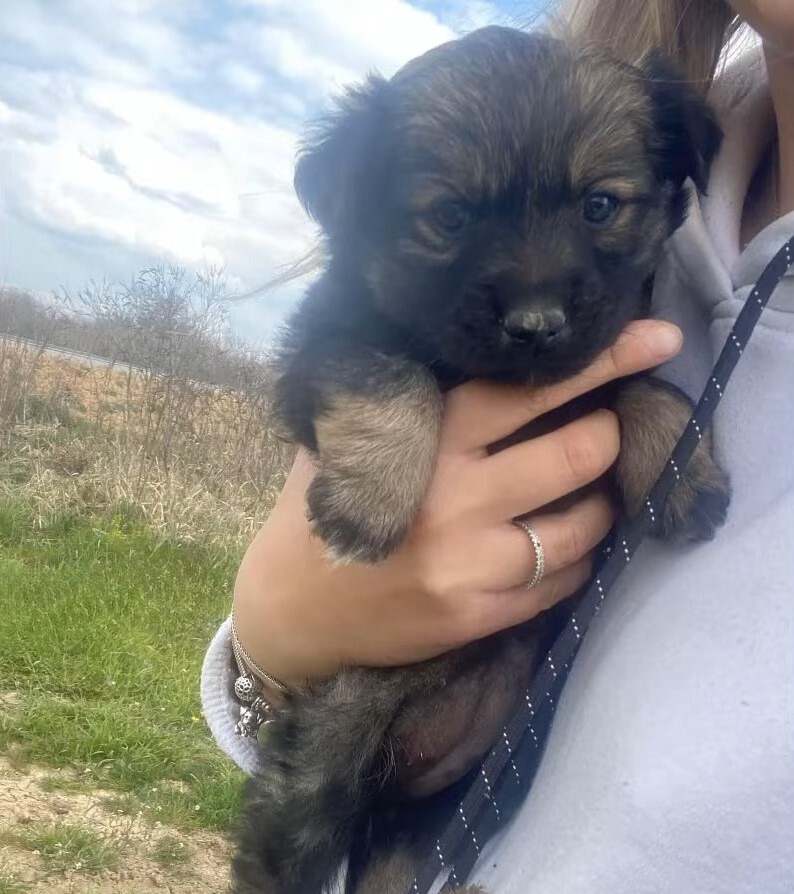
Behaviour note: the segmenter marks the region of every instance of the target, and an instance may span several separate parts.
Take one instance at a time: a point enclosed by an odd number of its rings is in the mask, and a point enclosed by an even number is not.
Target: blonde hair
[[[676,62],[683,76],[707,91],[717,71],[726,48],[738,25],[738,21],[727,0],[566,0],[561,18],[566,21],[566,30],[587,41],[607,45],[618,57],[636,65],[652,50],[660,50]]]

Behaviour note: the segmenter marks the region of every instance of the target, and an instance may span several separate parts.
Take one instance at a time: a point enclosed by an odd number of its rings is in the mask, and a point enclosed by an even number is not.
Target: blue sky
[[[292,195],[291,178],[295,147],[303,126],[343,86],[375,68],[388,76],[412,56],[466,31],[490,23],[519,24],[531,14],[533,3],[516,0],[0,0],[0,281],[46,293],[63,286],[74,290],[90,279],[128,279],[134,271],[161,260],[197,269],[212,265],[224,267],[234,287],[244,292],[258,287],[309,247],[315,233]],[[236,303],[233,318],[237,332],[253,341],[267,340],[296,296],[296,286]]]

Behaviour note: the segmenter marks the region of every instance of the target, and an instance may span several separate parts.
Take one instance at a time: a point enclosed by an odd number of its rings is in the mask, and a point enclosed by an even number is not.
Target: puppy
[[[432,50],[387,80],[376,77],[348,93],[299,158],[294,179],[299,199],[324,230],[328,265],[292,318],[278,362],[277,409],[290,437],[313,452],[318,470],[307,495],[313,529],[335,561],[377,562],[401,543],[417,514],[434,470],[444,390],[474,377],[537,385],[570,377],[608,347],[628,321],[648,315],[653,274],[666,240],[686,217],[688,177],[702,190],[722,134],[704,102],[657,57],[638,69],[537,33],[491,27]],[[348,891],[404,894],[428,839],[422,825],[445,808],[436,793],[456,784],[486,753],[527,684],[557,625],[549,615],[418,666],[375,670],[352,668],[295,694],[289,709],[268,728],[261,776],[249,786],[234,869],[237,894],[321,894],[354,848],[358,854]],[[688,400],[669,386],[647,377],[633,379],[589,397],[618,411],[622,427],[622,452],[612,477],[626,513],[637,512],[691,413]],[[657,527],[662,536],[696,540],[712,536],[728,508],[728,481],[712,459],[706,435]]]

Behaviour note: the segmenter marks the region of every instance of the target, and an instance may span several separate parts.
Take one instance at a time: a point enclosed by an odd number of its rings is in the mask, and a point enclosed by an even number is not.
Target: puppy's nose
[[[529,307],[517,307],[512,309],[504,316],[503,327],[506,333],[513,339],[524,342],[533,342],[542,347],[549,347],[561,341],[568,333],[567,317],[562,309],[557,307],[540,309]]]

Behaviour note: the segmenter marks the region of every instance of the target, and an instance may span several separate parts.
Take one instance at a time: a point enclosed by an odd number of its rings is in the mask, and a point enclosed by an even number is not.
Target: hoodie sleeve
[[[238,674],[231,642],[231,618],[227,618],[215,634],[205,654],[201,674],[200,696],[205,720],[218,746],[242,769],[251,776],[259,769],[257,744],[254,739],[239,736],[235,731],[235,725],[239,717],[239,705],[234,694],[234,682]]]

